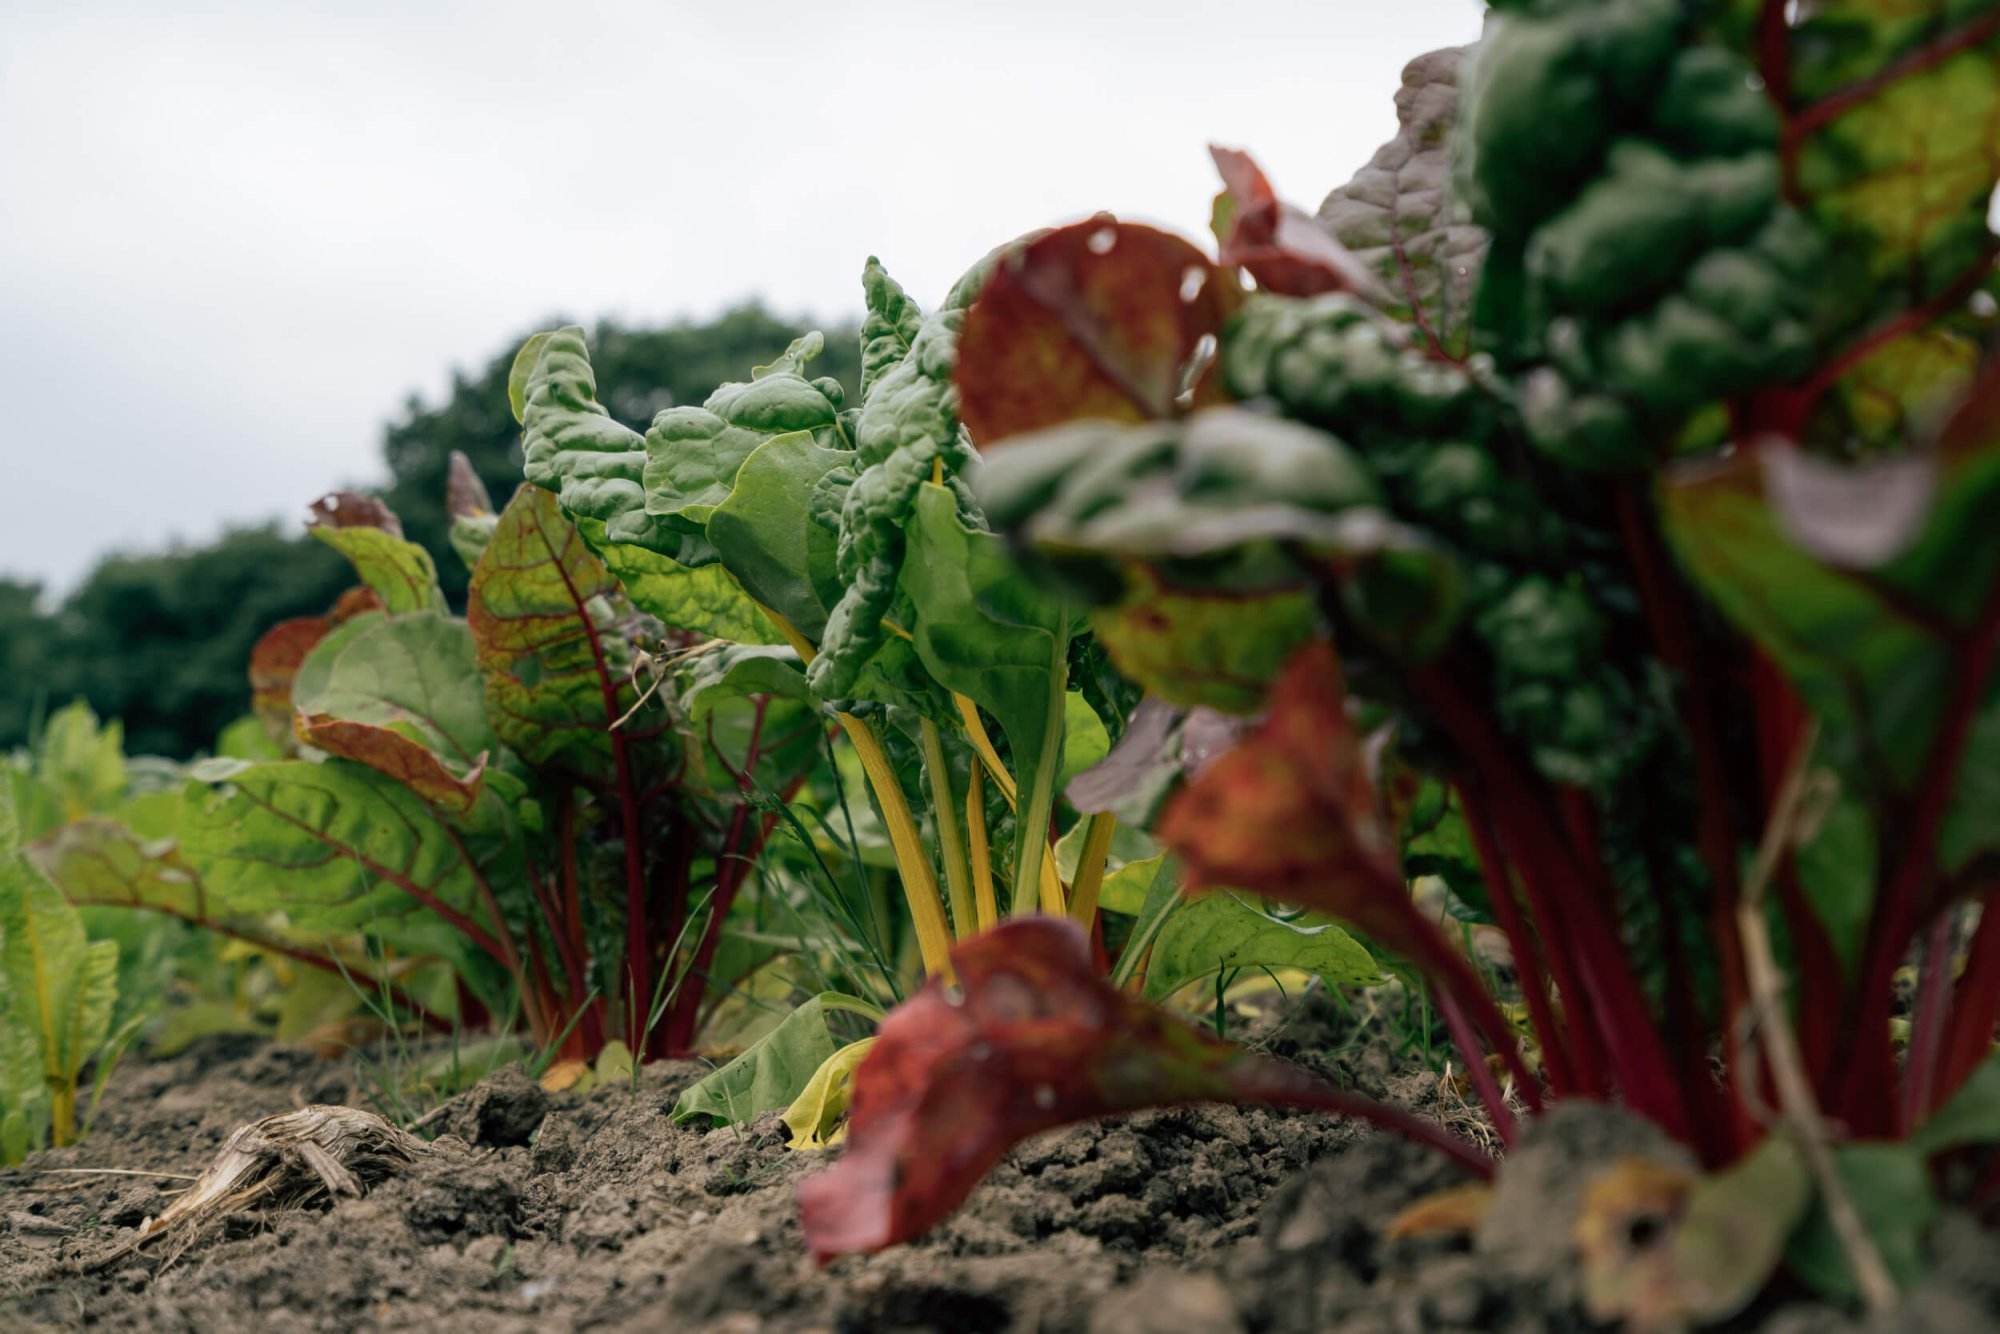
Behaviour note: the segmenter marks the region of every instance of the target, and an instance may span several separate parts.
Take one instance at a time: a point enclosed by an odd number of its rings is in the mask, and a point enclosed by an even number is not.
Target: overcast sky
[[[566,4],[326,3],[0,3],[0,572],[70,585],[101,552],[208,538],[227,523],[293,515],[328,486],[379,478],[380,428],[412,391],[437,397],[454,367],[474,367],[549,313],[646,321],[710,313],[755,294],[780,311],[842,320],[858,313],[861,262],[873,251],[927,305],[980,253],[1021,231],[1107,208],[1202,235],[1214,182],[1203,145],[1211,139],[1252,148],[1284,193],[1311,208],[1393,132],[1392,94],[1405,58],[1477,35],[1478,0],[1091,3],[1087,0]]]

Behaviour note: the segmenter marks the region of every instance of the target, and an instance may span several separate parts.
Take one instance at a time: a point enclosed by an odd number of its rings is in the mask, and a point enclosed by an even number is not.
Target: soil
[[[1582,1167],[1619,1152],[1673,1153],[1642,1126],[1602,1108],[1571,1107],[1544,1121],[1509,1159],[1495,1207],[1476,1238],[1383,1239],[1381,1225],[1408,1202],[1460,1180],[1451,1166],[1420,1149],[1325,1118],[1219,1106],[1160,1111],[1054,1132],[1018,1148],[954,1217],[921,1242],[816,1269],[805,1255],[791,1202],[794,1183],[826,1159],[790,1151],[776,1115],[736,1129],[676,1126],[668,1116],[677,1093],[704,1067],[664,1063],[586,1095],[546,1095],[516,1069],[490,1077],[438,1113],[432,1152],[362,1197],[320,1208],[256,1210],[211,1229],[170,1262],[149,1248],[100,1264],[183,1183],[157,1176],[74,1174],[75,1167],[197,1174],[239,1123],[311,1103],[366,1103],[357,1063],[240,1038],[211,1040],[172,1060],[130,1064],[115,1076],[90,1140],[0,1175],[0,1330],[74,1328],[277,1332],[370,1329],[828,1331],[1073,1331],[1077,1334],[1199,1334],[1581,1329],[1566,1222]],[[1891,1329],[1994,1329],[2000,1286],[1982,1238],[1969,1230]],[[1463,1103],[1433,1075],[1384,1081],[1381,1058],[1363,1053],[1330,1072],[1436,1115],[1463,1118]],[[1785,1334],[1862,1330],[1831,1310],[1798,1303],[1746,1314],[1735,1326]],[[1310,1022],[1270,1036],[1273,1049],[1300,1056],[1321,1049]]]

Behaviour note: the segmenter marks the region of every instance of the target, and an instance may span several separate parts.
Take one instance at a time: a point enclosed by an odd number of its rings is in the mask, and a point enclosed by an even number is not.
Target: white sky
[[[1394,131],[1392,94],[1407,57],[1477,36],[1478,0],[1277,0],[1253,3],[932,0],[928,3],[397,3],[0,3],[0,572],[70,585],[101,552],[208,538],[226,523],[293,514],[330,485],[378,479],[380,428],[412,391],[439,396],[453,367],[478,366],[506,339],[553,312],[646,321],[709,313],[754,294],[778,310],[841,319],[858,311],[860,265],[872,251],[927,305],[984,250],[1024,230],[1106,209],[1171,225],[1201,241],[1214,183],[1207,141],[1250,147],[1285,194],[1310,209]]]

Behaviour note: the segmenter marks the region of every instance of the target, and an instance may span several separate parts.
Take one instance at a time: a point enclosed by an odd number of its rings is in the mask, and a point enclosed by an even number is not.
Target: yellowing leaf
[[[850,1098],[854,1071],[878,1039],[871,1036],[843,1046],[825,1059],[784,1114],[784,1121],[793,1133],[788,1146],[796,1150],[822,1149],[841,1142],[846,1134],[845,1118]]]

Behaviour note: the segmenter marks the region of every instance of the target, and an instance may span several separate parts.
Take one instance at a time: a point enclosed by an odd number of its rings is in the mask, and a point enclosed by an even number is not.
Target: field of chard
[[[1219,146],[1211,238],[1097,214],[1012,239],[967,234],[965,276],[928,308],[867,257],[857,386],[817,372],[817,332],[638,430],[612,416],[582,327],[530,337],[505,383],[525,466],[507,495],[456,459],[446,500],[469,587],[461,608],[387,504],[355,491],[314,501],[308,530],[352,565],[353,587],[318,614],[269,626],[245,665],[250,710],[193,763],[125,756],[116,725],[68,707],[0,775],[0,1329],[630,1328],[801,1331],[1974,1330],[2000,1320],[2000,235],[2000,5],[1990,0],[1495,0],[1479,44],[1417,56],[1395,100],[1400,132],[1308,214],[1245,151]]]

